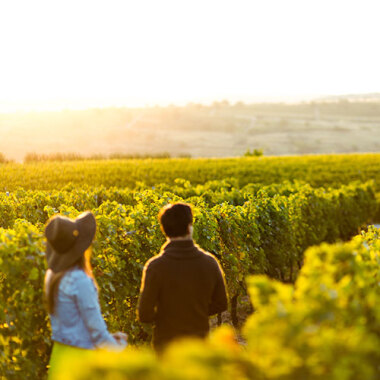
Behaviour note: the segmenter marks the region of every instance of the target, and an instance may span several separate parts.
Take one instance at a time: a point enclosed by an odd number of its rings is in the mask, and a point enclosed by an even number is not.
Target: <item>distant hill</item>
[[[322,98],[318,100],[290,104],[284,103],[264,103],[246,104],[242,102],[231,104],[227,101],[215,102],[211,105],[193,104],[178,106],[139,108],[112,108],[81,110],[68,110],[53,112],[36,112],[12,114],[0,114],[0,152],[7,158],[21,161],[27,153],[47,154],[58,153],[78,153],[85,156],[118,154],[125,155],[158,155],[164,152],[172,156],[213,157],[242,156],[247,150],[262,149],[265,155],[282,155],[328,153],[380,152],[380,93],[361,95],[348,95]]]
[[[316,102],[323,102],[340,101],[344,101],[344,100],[352,102],[375,102],[379,101],[380,103],[380,93],[369,93],[365,94],[355,94],[339,95],[329,96],[318,98],[315,99]]]

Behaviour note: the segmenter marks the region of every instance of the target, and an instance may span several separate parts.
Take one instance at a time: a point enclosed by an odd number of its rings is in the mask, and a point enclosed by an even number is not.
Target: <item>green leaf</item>
[[[29,280],[37,280],[39,277],[39,273],[38,269],[34,267],[31,271],[29,275]]]

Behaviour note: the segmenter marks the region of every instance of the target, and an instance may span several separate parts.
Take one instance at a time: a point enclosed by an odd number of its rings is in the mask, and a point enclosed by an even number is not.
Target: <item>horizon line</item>
[[[172,106],[177,107],[184,107],[192,105],[200,105],[209,107],[216,103],[228,102],[231,106],[241,103],[248,105],[261,104],[299,104],[313,102],[317,102],[336,101],[345,99],[358,101],[363,100],[372,101],[376,100],[380,101],[380,92],[347,93],[334,94],[292,95],[269,95],[261,96],[227,97],[196,99],[191,99],[172,101],[137,101],[133,102],[125,100],[116,100],[112,102],[102,101],[80,101],[76,100],[70,101],[65,100],[57,101],[48,101],[44,102],[34,101],[10,102],[7,105],[0,101],[0,114],[17,113],[51,112],[74,111],[96,109],[119,108],[135,109],[146,108],[167,108]]]

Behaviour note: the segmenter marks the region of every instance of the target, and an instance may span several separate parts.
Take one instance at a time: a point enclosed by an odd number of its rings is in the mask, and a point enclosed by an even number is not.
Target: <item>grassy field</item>
[[[45,153],[66,152],[79,152],[84,155],[121,153],[126,154],[156,154],[166,152],[172,156],[187,155],[194,157],[214,157],[241,156],[249,149],[263,149],[265,155],[277,155],[327,153],[380,152],[380,103],[378,99],[346,100],[338,99],[295,104],[255,104],[249,105],[239,104],[231,105],[226,102],[221,102],[208,106],[193,104],[183,107],[174,106],[133,109],[117,108],[37,113],[0,114],[0,150],[6,157],[21,161],[28,152]]]

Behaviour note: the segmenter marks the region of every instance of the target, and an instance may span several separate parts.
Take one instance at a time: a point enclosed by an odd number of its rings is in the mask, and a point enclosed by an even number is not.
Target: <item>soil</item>
[[[248,317],[252,314],[253,310],[250,300],[248,296],[244,296],[239,299],[237,305],[237,325],[235,326],[233,325],[232,320],[230,309],[222,313],[221,314],[221,324],[227,324],[233,327],[236,333],[237,341],[241,344],[245,345],[246,343],[241,331]],[[218,327],[218,314],[210,319],[210,329],[212,330]]]

